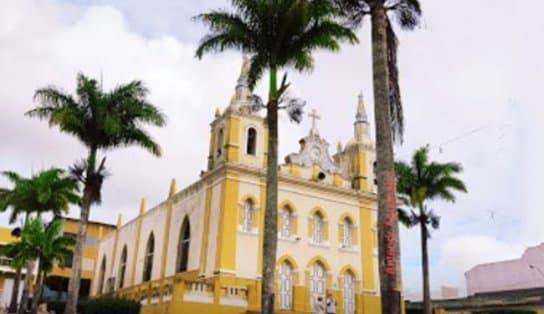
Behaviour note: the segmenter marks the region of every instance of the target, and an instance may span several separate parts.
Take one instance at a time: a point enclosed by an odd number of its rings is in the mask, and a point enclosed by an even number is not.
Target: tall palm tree
[[[278,111],[281,107],[283,93],[289,87],[285,74],[279,87],[276,73],[284,68],[293,68],[298,71],[312,70],[314,63],[312,52],[318,49],[338,51],[340,41],[358,42],[355,34],[348,28],[338,23],[335,19],[337,12],[332,2],[327,0],[231,0],[233,11],[217,10],[197,16],[196,19],[202,22],[209,27],[210,33],[203,37],[196,52],[198,58],[209,52],[230,49],[238,50],[251,55],[251,63],[249,71],[249,83],[252,88],[267,69],[269,73],[269,87],[266,120],[269,132],[268,142],[265,218],[263,250],[262,313],[273,313],[274,301],[274,272],[276,260],[277,234],[277,200],[278,130]],[[294,120],[300,119],[294,114]]]
[[[398,209],[399,221],[409,228],[418,225],[420,225],[421,237],[424,314],[432,314],[432,308],[430,294],[428,252],[427,242],[430,237],[429,226],[435,229],[439,229],[440,217],[426,207],[426,202],[432,200],[439,199],[451,202],[455,202],[455,197],[454,192],[467,192],[465,184],[455,176],[463,171],[460,164],[451,162],[445,163],[429,162],[427,147],[422,147],[415,152],[410,164],[401,161],[395,162],[395,166],[397,174],[397,191],[404,206],[411,208],[410,210],[404,209]]]
[[[81,272],[83,246],[85,242],[90,209],[91,205],[101,201],[101,191],[102,183],[106,175],[105,166],[105,157],[97,163],[97,152],[134,145],[144,148],[157,157],[161,155],[161,148],[142,127],[145,123],[161,127],[165,125],[165,117],[156,107],[147,100],[148,90],[141,81],[133,81],[127,84],[123,84],[108,92],[104,92],[96,80],[88,78],[82,74],[78,74],[77,78],[76,97],[66,94],[56,87],[46,87],[35,92],[35,97],[42,105],[26,113],[29,116],[47,120],[50,126],[56,126],[63,132],[76,137],[88,150],[87,159],[77,164],[71,169],[73,174],[84,186],[81,204],[80,220],[73,260],[72,272],[69,284],[65,314],[75,314],[77,306]]]
[[[0,173],[5,177],[14,185],[11,189],[3,188],[0,189],[0,212],[11,210],[9,219],[10,223],[14,223],[21,214],[25,214],[25,223],[31,214],[35,214],[39,216],[46,213],[51,213],[55,218],[67,212],[71,204],[78,204],[80,201],[78,184],[76,180],[71,177],[66,175],[62,169],[52,168],[42,171],[28,178],[22,176],[12,171],[5,171]],[[26,262],[26,271],[25,282],[21,299],[20,314],[26,305],[30,288],[32,267],[33,261]],[[10,311],[16,307],[18,288],[13,290],[10,305]],[[22,268],[22,265],[14,265],[18,271],[17,266]],[[20,284],[16,281],[15,286]]]
[[[371,22],[374,105],[376,125],[376,134],[378,202],[379,271],[381,287],[382,313],[398,314],[401,310],[401,293],[402,287],[401,280],[400,253],[395,194],[395,176],[393,154],[393,141],[402,142],[404,127],[404,121],[400,91],[397,63],[397,48],[398,42],[393,27],[392,19],[396,20],[402,29],[411,30],[418,26],[422,12],[419,0],[335,0],[340,6],[350,25],[355,28],[362,26],[366,16],[370,16]]]
[[[14,257],[14,264],[21,265],[31,260],[38,260],[38,275],[31,309],[31,313],[36,313],[37,307],[41,298],[43,289],[43,284],[47,275],[52,269],[55,264],[63,265],[65,259],[69,257],[72,253],[71,247],[75,244],[75,240],[70,236],[63,235],[63,221],[59,219],[54,220],[46,227],[39,218],[31,218],[26,221],[22,230],[21,237],[19,241],[8,244],[5,249],[11,252],[15,252]]]

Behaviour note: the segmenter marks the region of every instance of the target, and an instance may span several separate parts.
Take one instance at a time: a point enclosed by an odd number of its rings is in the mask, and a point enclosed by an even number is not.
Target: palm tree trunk
[[[421,245],[422,259],[423,293],[423,300],[424,310],[423,314],[432,314],[432,307],[430,295],[430,280],[429,275],[428,254],[428,250],[427,243],[428,239],[427,228],[425,224],[425,219],[420,220],[421,236]]]
[[[32,284],[32,274],[34,267],[34,261],[27,261],[25,265],[26,271],[24,284],[22,293],[21,297],[21,301],[18,309],[17,314],[23,314],[26,312],[28,304],[30,288]]]
[[[262,297],[261,304],[263,314],[274,314],[274,273],[276,262],[277,238],[277,220],[278,176],[277,172],[278,158],[278,123],[277,88],[277,69],[274,67],[270,67],[270,83],[269,100],[267,106],[267,121],[269,133],[268,138],[267,170],[266,185],[266,199],[264,225],[263,254],[263,272],[261,293]]]
[[[69,283],[65,310],[64,314],[76,314],[79,295],[82,263],[83,251],[83,247],[85,243],[90,210],[91,205],[94,186],[91,181],[95,171],[96,157],[96,148],[91,148],[90,151],[87,166],[84,191],[83,193],[81,209],[79,225],[73,257],[72,266],[72,271]]]
[[[42,295],[43,287],[43,283],[45,275],[44,271],[39,271],[35,289],[34,296],[31,308],[31,312],[32,314],[36,314],[37,312],[38,305],[40,304],[40,300]]]
[[[382,1],[374,1],[371,8],[373,77],[376,130],[377,163],[378,205],[379,269],[381,287],[382,314],[399,314],[401,310],[401,287],[400,254],[398,236],[398,228],[396,206],[396,189],[391,128],[391,116],[389,102],[389,78],[387,58],[386,12]]]
[[[20,285],[22,274],[22,270],[20,266],[16,270],[12,292],[10,303],[8,310],[9,313],[15,313],[17,310],[17,306],[19,294]]]

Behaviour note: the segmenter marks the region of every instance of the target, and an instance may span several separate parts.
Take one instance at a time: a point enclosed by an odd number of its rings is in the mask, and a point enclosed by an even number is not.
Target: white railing
[[[186,282],[185,290],[183,300],[188,302],[209,303],[213,303],[213,285],[203,282]]]

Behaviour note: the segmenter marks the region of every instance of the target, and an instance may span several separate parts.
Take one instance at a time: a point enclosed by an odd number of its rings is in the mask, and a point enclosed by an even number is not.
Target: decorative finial
[[[368,123],[368,120],[365,108],[364,99],[362,90],[358,96],[357,110],[356,117],[356,123]]]
[[[343,149],[343,146],[341,141],[338,141],[337,146],[337,153],[341,153]]]
[[[118,230],[122,225],[122,214],[118,214],[117,226]]]
[[[220,109],[217,107],[215,111],[215,118],[216,118],[220,117],[221,113]]]
[[[171,198],[175,195],[176,191],[176,180],[173,178],[171,181],[169,192],[169,193],[168,197]]]
[[[145,198],[142,198],[140,204],[140,211],[139,213],[141,217],[144,214],[146,206],[146,202]]]
[[[317,120],[320,120],[321,117],[318,115],[316,110],[314,108],[311,113],[308,115],[312,120],[312,127],[310,133],[310,134],[314,135],[318,135],[319,133],[317,129]]]

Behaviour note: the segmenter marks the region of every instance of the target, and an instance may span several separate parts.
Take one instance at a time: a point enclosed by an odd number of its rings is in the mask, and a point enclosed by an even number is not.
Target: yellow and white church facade
[[[92,291],[93,295],[110,294],[140,300],[143,314],[174,313],[259,313],[261,281],[267,145],[267,129],[265,121],[250,105],[246,71],[243,66],[233,97],[225,110],[217,111],[212,122],[207,169],[194,184],[178,191],[173,180],[168,197],[161,203],[148,210],[143,199],[138,217],[123,225],[119,219],[117,228],[101,240]],[[300,151],[287,156],[279,168],[278,205],[278,238],[276,280],[276,309],[278,313],[312,313],[313,299],[331,293],[337,301],[337,313],[380,313],[376,231],[376,190],[373,171],[375,152],[362,97],[359,95],[352,137],[343,148],[339,143],[334,156],[329,155],[328,144],[321,136],[314,122],[309,134],[300,140]]]

